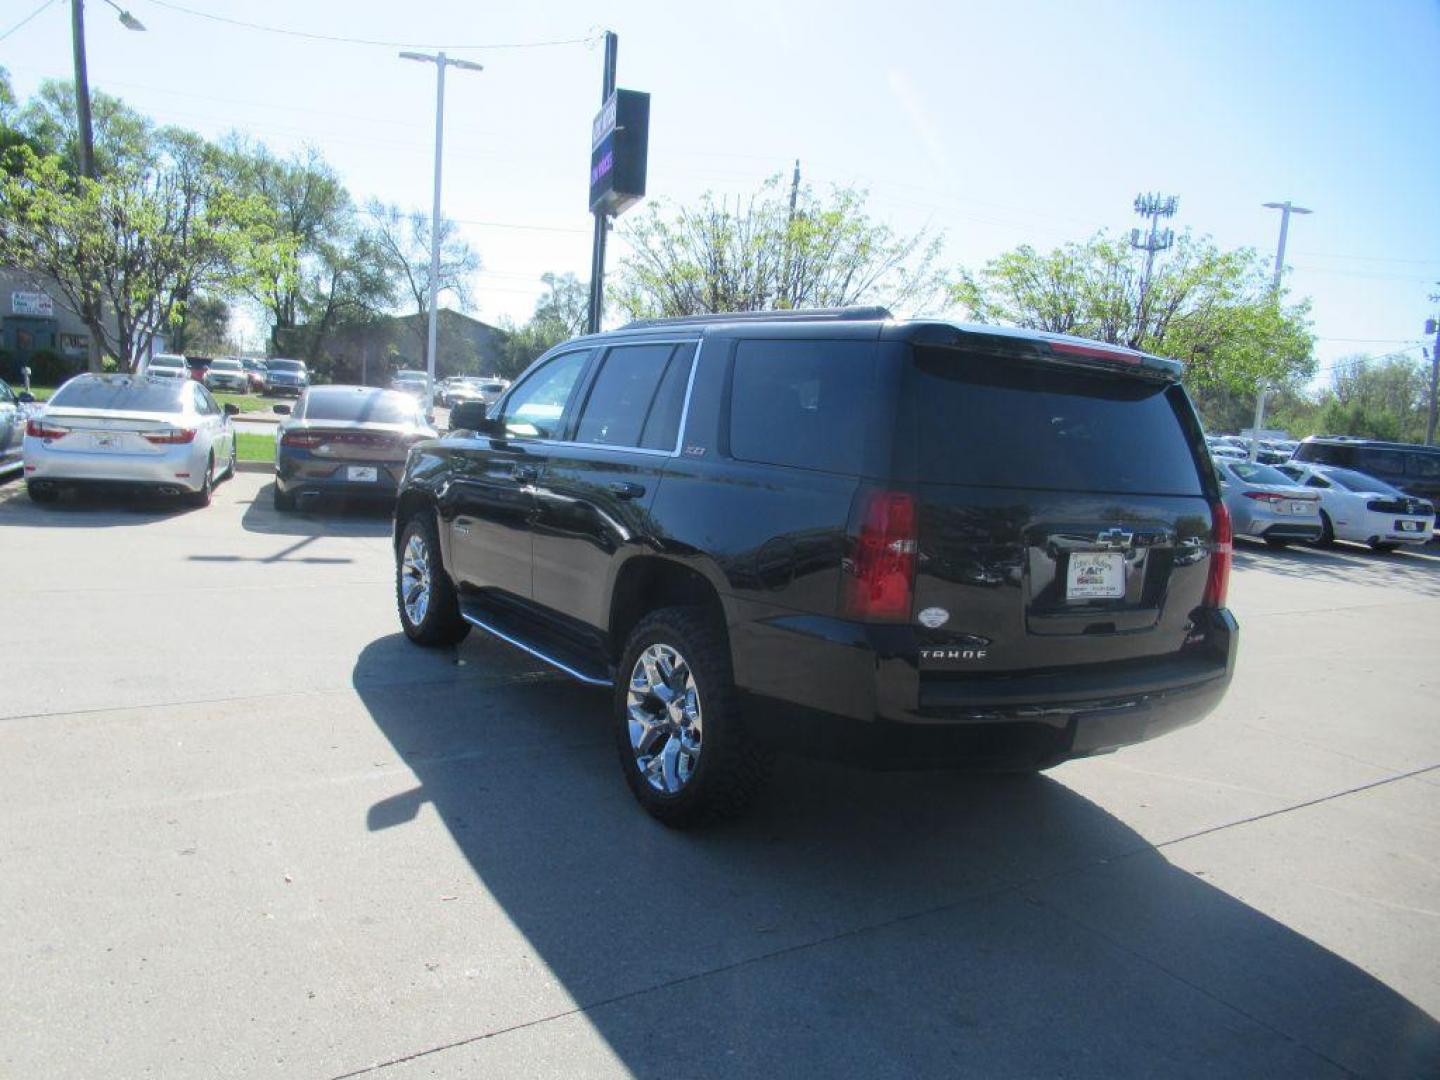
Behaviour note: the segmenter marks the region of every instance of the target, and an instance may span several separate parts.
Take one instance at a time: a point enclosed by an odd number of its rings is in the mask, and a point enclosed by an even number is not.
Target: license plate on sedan
[[[375,482],[378,478],[378,468],[373,466],[348,466],[346,472],[347,480],[354,482]]]
[[[1421,532],[1423,522],[1416,520],[1397,520],[1396,525],[1398,530],[1402,532]]]
[[[1313,513],[1313,504],[1302,501],[1291,501],[1288,508],[1290,513],[1296,515],[1306,515]]]
[[[1121,598],[1125,595],[1124,556],[1119,553],[1072,553],[1068,565],[1066,596],[1068,600]]]

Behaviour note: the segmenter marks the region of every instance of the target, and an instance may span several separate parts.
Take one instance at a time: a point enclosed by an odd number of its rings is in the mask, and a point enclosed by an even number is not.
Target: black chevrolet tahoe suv
[[[453,645],[475,625],[586,683],[611,689],[611,722],[626,780],[641,804],[668,825],[686,825],[739,811],[762,783],[775,751],[799,751],[884,768],[955,767],[1026,772],[1144,740],[1198,720],[1219,702],[1231,678],[1239,631],[1225,604],[1232,539],[1199,424],[1173,361],[1070,337],[927,320],[895,320],[877,308],[653,320],[565,343],[538,359],[494,405],[457,408],[447,437],[418,444],[409,454],[394,518],[398,609],[404,632],[419,645]]]

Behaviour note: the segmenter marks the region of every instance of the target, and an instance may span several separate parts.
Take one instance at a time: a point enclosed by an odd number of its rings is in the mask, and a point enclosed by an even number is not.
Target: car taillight
[[[1230,514],[1222,502],[1212,503],[1213,534],[1210,563],[1203,601],[1204,606],[1214,608],[1225,607],[1233,554],[1233,532]]]
[[[1275,506],[1287,500],[1287,497],[1277,494],[1269,492],[1259,492],[1247,491],[1243,493],[1245,498]]]
[[[179,428],[171,428],[156,431],[142,432],[143,437],[152,444],[163,445],[170,445],[187,444],[193,442],[197,434],[197,429]]]
[[[31,437],[49,440],[62,438],[70,433],[70,429],[45,422],[39,419],[29,419],[26,425],[26,435]]]
[[[866,621],[908,622],[911,608],[917,540],[915,497],[907,493],[862,488],[852,515],[851,553],[843,580],[845,614],[849,617]]]
[[[298,431],[288,431],[281,437],[281,444],[288,447],[304,449],[312,449],[317,447],[325,441],[325,437],[317,433]]]

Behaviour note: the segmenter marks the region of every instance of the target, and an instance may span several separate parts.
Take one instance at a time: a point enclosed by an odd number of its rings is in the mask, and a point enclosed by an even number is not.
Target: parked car
[[[1409,495],[1440,505],[1440,447],[1341,437],[1311,437],[1303,439],[1292,458],[1297,463],[1331,465],[1373,476]]]
[[[8,384],[0,380],[0,476],[23,467],[23,440],[28,417],[24,405]]]
[[[248,375],[240,361],[234,358],[222,357],[211,361],[203,380],[206,386],[213,391],[227,391],[241,393],[247,393],[249,385]]]
[[[1392,551],[1404,544],[1426,544],[1432,539],[1435,522],[1435,508],[1429,501],[1409,496],[1392,486],[1367,475],[1338,467],[1292,463],[1276,468],[1293,482],[1315,492],[1319,496],[1322,531],[1317,543],[1327,545],[1338,539],[1367,544],[1376,551]]]
[[[189,378],[189,368],[185,357],[177,354],[158,353],[151,356],[143,365],[141,371],[146,375],[163,378]]]
[[[498,392],[486,388],[495,386],[494,382],[472,377],[466,377],[458,380],[446,389],[446,404],[452,409],[466,402],[477,402],[488,404],[498,398],[505,387],[501,386]]]
[[[234,430],[229,418],[238,411],[233,405],[220,406],[203,384],[170,376],[81,374],[67,381],[51,398],[45,411],[27,422],[23,452],[27,491],[35,502],[53,502],[65,487],[104,486],[149,490],[159,494],[182,496],[195,505],[208,505],[215,483],[234,474],[236,458]]]
[[[402,372],[392,378],[389,388],[393,391],[413,397],[420,406],[425,406],[427,398],[427,386],[426,379],[423,373],[417,376],[407,372]]]
[[[250,391],[258,393],[263,393],[265,386],[265,376],[266,370],[264,361],[256,359],[244,358],[241,362],[246,372]]]
[[[408,394],[368,387],[336,385],[309,388],[278,426],[273,503],[278,510],[293,510],[300,498],[322,494],[335,494],[393,498],[410,446],[437,433],[425,420],[420,403]],[[289,407],[281,405],[275,408],[283,413]]]
[[[477,387],[480,400],[487,405],[499,399],[510,386],[509,380],[492,378],[478,380]]]
[[[282,358],[271,358],[265,362],[265,393],[272,395],[290,394],[298,397],[309,386],[309,375],[304,361]]]
[[[1234,534],[1258,538],[1273,547],[1284,547],[1295,541],[1317,541],[1322,533],[1319,498],[1315,493],[1297,485],[1292,479],[1270,466],[1245,461],[1217,460],[1215,464],[1224,501],[1230,513]]]
[[[1218,443],[1210,447],[1212,457],[1219,459],[1236,460],[1243,461],[1248,459],[1246,451],[1227,443]]]
[[[496,404],[457,406],[449,435],[411,448],[395,516],[396,590],[402,630],[419,645],[451,645],[476,626],[611,694],[611,726],[627,784],[649,813],[676,827],[739,811],[758,787],[778,747],[881,766],[1034,770],[1127,745],[1199,720],[1220,700],[1230,679],[1239,632],[1224,602],[1230,564],[1230,523],[1176,362],[1077,338],[926,320],[894,320],[881,308],[657,320],[567,342],[539,358]]]

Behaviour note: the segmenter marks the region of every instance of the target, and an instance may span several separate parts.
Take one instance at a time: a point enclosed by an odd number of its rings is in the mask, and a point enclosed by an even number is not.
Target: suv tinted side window
[[[1357,453],[1355,467],[1363,471],[1379,476],[1394,476],[1403,475],[1405,470],[1405,454],[1392,450],[1363,448]]]
[[[504,407],[504,421],[508,432],[514,436],[553,439],[560,438],[565,408],[590,356],[589,349],[557,355],[535,371],[515,388],[506,400]]]
[[[577,425],[575,440],[582,443],[629,447],[638,446],[658,389],[675,348],[673,343],[619,346],[609,350],[593,383]]]
[[[730,448],[732,456],[742,460],[848,474],[859,473],[862,464],[874,385],[875,346],[867,341],[741,341],[735,353],[730,410]]]
[[[1414,453],[1409,460],[1409,473],[1413,476],[1429,479],[1440,478],[1440,455],[1424,453]]]

